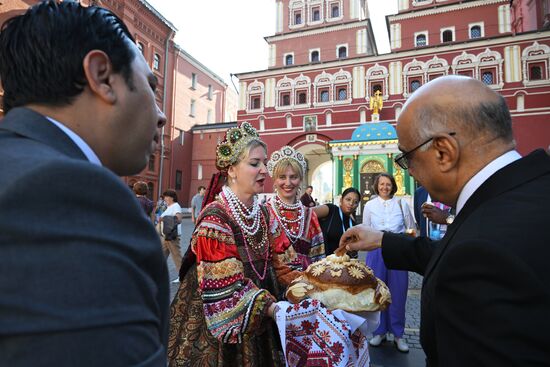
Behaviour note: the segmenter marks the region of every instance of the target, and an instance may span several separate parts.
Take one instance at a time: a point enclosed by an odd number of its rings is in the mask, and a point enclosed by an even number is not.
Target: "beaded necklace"
[[[251,209],[247,208],[244,204],[228,186],[224,186],[222,190],[224,198],[232,216],[239,226],[243,234],[243,240],[245,249],[252,269],[261,281],[265,279],[268,267],[267,263],[271,255],[267,237],[268,231],[266,220],[261,210],[256,196],[254,196],[254,201]],[[264,268],[261,276],[254,265],[254,259],[264,259]],[[251,255],[251,250],[256,256]],[[248,224],[251,220],[252,224]]]
[[[289,204],[280,199],[278,193],[273,201],[273,206],[274,212],[276,216],[281,224],[287,236],[293,245],[295,243],[303,236],[305,225],[305,208],[302,203],[298,201],[294,204]],[[296,219],[289,219],[284,215],[283,210],[285,210],[288,212],[292,212],[296,211]],[[297,222],[299,227],[294,231],[292,229]]]

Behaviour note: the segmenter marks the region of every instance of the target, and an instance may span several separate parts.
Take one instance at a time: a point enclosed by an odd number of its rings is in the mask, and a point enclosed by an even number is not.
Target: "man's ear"
[[[83,64],[84,73],[89,87],[92,93],[107,103],[112,104],[116,102],[116,94],[112,86],[113,68],[110,59],[106,53],[100,50],[92,50],[84,57]]]
[[[459,159],[460,153],[460,147],[457,140],[450,135],[446,134],[434,138],[433,143],[433,149],[436,155],[436,163],[438,167],[441,172],[447,172],[453,169],[457,164]]]

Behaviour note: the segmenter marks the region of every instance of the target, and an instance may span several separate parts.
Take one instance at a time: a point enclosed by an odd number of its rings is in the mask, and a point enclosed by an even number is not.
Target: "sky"
[[[175,39],[176,43],[216,74],[224,79],[226,83],[231,84],[231,74],[268,69],[268,50],[267,43],[263,37],[275,35],[275,0],[238,0],[234,1],[222,0],[146,0],[178,29]],[[368,0],[371,19],[379,53],[389,53],[388,34],[385,21],[385,14],[397,14],[397,0]],[[233,83],[238,83],[235,77]]]

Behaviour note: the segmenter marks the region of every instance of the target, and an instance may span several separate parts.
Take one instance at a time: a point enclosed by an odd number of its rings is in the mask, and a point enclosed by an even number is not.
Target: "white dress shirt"
[[[521,158],[521,156],[515,149],[500,156],[488,164],[468,181],[461,191],[458,198],[456,208],[457,216],[467,201],[480,186],[495,173],[506,166]]]
[[[388,200],[385,200],[378,196],[365,204],[363,215],[363,225],[379,230],[387,231],[395,233],[404,233],[407,228],[415,228],[415,222],[408,203],[404,200],[394,197]]]
[[[50,117],[46,116],[46,118],[64,132],[79,148],[90,162],[99,166],[103,166],[99,158],[86,142],[74,132],[66,126],[58,121]]]

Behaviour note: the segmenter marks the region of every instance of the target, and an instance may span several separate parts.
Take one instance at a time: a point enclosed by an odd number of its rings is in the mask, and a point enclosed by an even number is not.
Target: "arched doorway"
[[[374,179],[377,175],[383,172],[387,171],[384,166],[380,161],[376,160],[367,160],[362,166],[360,170],[360,188],[362,196],[362,204],[364,205],[370,198],[374,193],[373,187]]]
[[[309,134],[300,137],[289,144],[304,155],[308,165],[308,170],[305,175],[302,186],[305,187],[309,185],[313,186],[313,192],[312,196],[320,202],[318,203],[323,203],[326,197],[325,188],[327,184],[330,189],[330,199],[332,199],[332,190],[333,182],[332,161],[331,156],[326,147],[328,139],[326,136],[319,134]],[[318,172],[322,172],[321,176]],[[323,166],[321,170],[318,169]]]
[[[322,163],[313,170],[311,184],[314,189],[313,193],[313,197],[318,200],[319,204],[332,203],[333,201],[332,193],[333,189],[333,166],[331,160]]]

